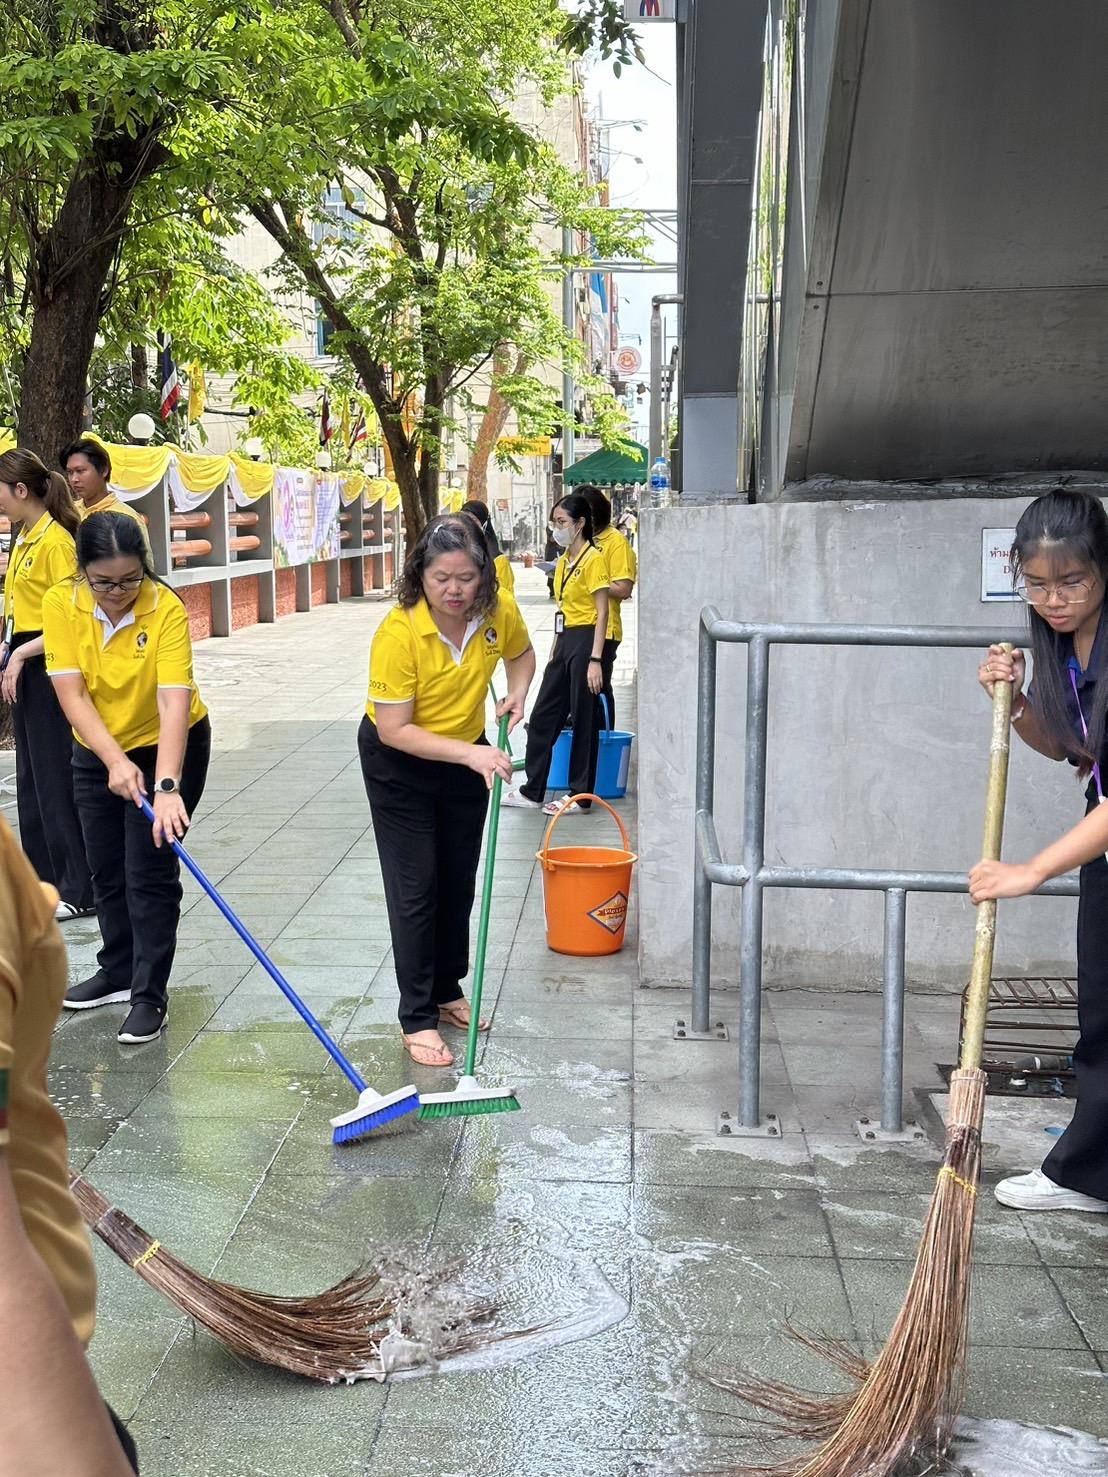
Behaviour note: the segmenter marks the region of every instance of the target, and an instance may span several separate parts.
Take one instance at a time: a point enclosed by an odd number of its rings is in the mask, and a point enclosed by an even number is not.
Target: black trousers
[[[572,793],[590,793],[594,782],[598,742],[599,703],[586,684],[595,631],[593,626],[566,628],[557,639],[544,673],[538,697],[529,720],[525,761],[526,779],[520,791],[528,799],[539,801],[545,796],[553,749],[568,717],[573,733],[569,770],[569,788]]]
[[[1078,1095],[1073,1120],[1042,1165],[1043,1172],[1058,1185],[1108,1201],[1108,863],[1102,855],[1081,868],[1077,934],[1079,1040],[1073,1055]]]
[[[127,1460],[134,1472],[139,1474],[139,1466],[136,1446],[126,1427],[111,1407],[107,1406],[108,1413]]]
[[[57,888],[61,899],[83,910],[93,906],[91,877],[75,803],[71,765],[73,743],[72,730],[63,713],[45,669],[45,659],[42,655],[26,660],[19,679],[17,701],[12,710],[16,758],[17,806],[21,843],[39,877]],[[34,638],[37,633],[20,633],[13,637],[13,648]]]
[[[74,788],[92,876],[94,900],[103,943],[97,957],[101,974],[118,990],[130,989],[132,1004],[145,1003],[164,1011],[175,952],[182,892],[177,858],[169,844],[154,847],[150,823],[132,801],[116,796],[108,789],[106,768],[97,756],[81,745],[73,744]],[[192,818],[203,794],[210,756],[211,729],[206,717],[189,729],[180,786],[185,807]],[[154,795],[157,746],[143,746],[128,752],[128,757],[142,769],[148,796]]]
[[[482,777],[461,765],[420,759],[384,745],[367,715],[359,728],[359,754],[380,858],[400,1000],[398,1016],[405,1034],[438,1027],[440,1006],[462,998],[461,981],[469,970],[469,928],[489,792]]]

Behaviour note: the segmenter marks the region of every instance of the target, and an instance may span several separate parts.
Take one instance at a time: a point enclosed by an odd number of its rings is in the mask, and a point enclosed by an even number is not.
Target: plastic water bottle
[[[652,501],[656,506],[661,504],[665,501],[670,489],[670,479],[668,465],[664,456],[659,455],[652,464],[650,472],[650,486]]]

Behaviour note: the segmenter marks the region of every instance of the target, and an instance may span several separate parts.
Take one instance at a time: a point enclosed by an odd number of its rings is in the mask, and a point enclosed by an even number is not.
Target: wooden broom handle
[[[992,973],[996,926],[997,904],[994,899],[977,904],[973,962],[965,1010],[960,1065],[963,1070],[978,1070],[980,1066]],[[982,860],[999,860],[1002,843],[1010,745],[1010,714],[1012,699],[1012,683],[999,681],[994,684],[990,754],[986,798]],[[1003,649],[1010,654],[1013,648],[1006,642]]]

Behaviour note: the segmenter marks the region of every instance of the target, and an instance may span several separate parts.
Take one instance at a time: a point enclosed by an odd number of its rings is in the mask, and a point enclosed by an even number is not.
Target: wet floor
[[[405,1271],[455,1267],[462,1292],[498,1302],[497,1330],[525,1334],[401,1379],[322,1389],[237,1361],[187,1324],[99,1244],[100,1322],[91,1357],[106,1397],[133,1428],[146,1473],[222,1477],[617,1477],[705,1470],[765,1453],[745,1410],[701,1376],[741,1366],[826,1389],[832,1378],[781,1333],[785,1316],[873,1350],[903,1294],[935,1170],[935,1148],[863,1149],[850,1121],[875,1107],[880,1008],[874,997],[770,994],[763,1065],[767,1106],[782,1113],[782,1140],[719,1140],[714,1116],[736,1100],[736,1044],[674,1041],[673,1021],[689,1007],[686,992],[638,990],[633,943],[609,959],[571,960],[546,951],[535,815],[503,814],[485,1003],[494,1020],[478,1069],[487,1081],[515,1087],[524,1111],[462,1121],[402,1122],[370,1139],[336,1150],[327,1120],[354,1103],[351,1089],[211,905],[189,881],[165,1039],[144,1049],[117,1046],[118,1006],[64,1020],[56,1037],[52,1084],[69,1123],[73,1162],[111,1199],[200,1270],[281,1293],[319,1289],[364,1259]],[[214,717],[215,760],[192,850],[371,1084],[387,1091],[410,1080],[429,1092],[449,1084],[402,1057],[380,874],[355,752],[369,641],[386,605],[354,601],[199,646],[197,668]],[[969,1426],[959,1461],[982,1477],[1108,1472],[1103,1368],[1108,1360],[1107,1225],[1070,1216],[1044,1224],[1000,1210],[982,1195],[968,1415],[1033,1427]],[[907,1066],[911,1090],[933,1088],[957,1025],[957,1003],[926,996],[910,1006]],[[66,925],[74,976],[90,970],[98,936],[89,920]],[[524,611],[541,644],[551,629],[543,582],[522,576]],[[619,717],[633,727],[633,638],[617,686]],[[606,835],[612,823],[597,814],[565,822],[569,835]],[[1072,1427],[1088,1437],[1046,1436],[1045,1427]],[[721,995],[718,1013],[733,1025],[734,1007]],[[619,805],[633,829],[634,803]]]

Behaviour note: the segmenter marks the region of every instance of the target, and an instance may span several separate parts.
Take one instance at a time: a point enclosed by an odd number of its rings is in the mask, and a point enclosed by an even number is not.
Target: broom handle
[[[174,852],[277,985],[358,1092],[365,1092],[367,1085],[268,956],[185,849],[174,837],[167,837]],[[152,822],[155,818],[149,802],[143,798],[142,809],[147,819]]]
[[[966,1003],[960,1066],[964,1070],[978,1070],[982,1059],[983,1043],[992,973],[996,926],[997,902],[991,899],[977,905],[973,962]],[[997,681],[993,687],[992,728],[982,851],[982,860],[999,860],[1002,843],[1010,742],[1011,682]],[[1012,646],[1005,642],[1004,650],[1010,654]]]
[[[483,986],[491,908],[502,783],[499,773],[494,776],[491,797],[480,915],[470,1002],[470,1021],[468,1031],[463,1075],[470,1077],[474,1076],[478,1039],[481,1001]],[[496,746],[506,751],[510,714],[505,714],[500,720]]]

